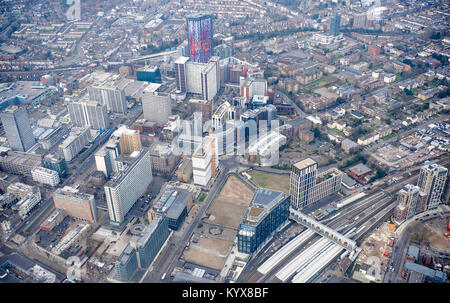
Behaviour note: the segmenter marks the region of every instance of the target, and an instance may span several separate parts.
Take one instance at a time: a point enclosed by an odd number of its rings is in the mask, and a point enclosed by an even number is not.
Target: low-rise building
[[[31,176],[31,171],[36,167],[42,166],[42,155],[26,153],[22,152],[14,151],[9,151],[0,153],[0,169],[5,172],[8,173],[20,175],[24,175]]]
[[[34,181],[52,186],[57,186],[55,185],[59,184],[60,180],[58,173],[56,171],[42,167],[36,167],[31,171],[31,175],[32,175]]]
[[[64,210],[66,214],[70,216],[80,220],[85,221],[92,223],[97,221],[97,214],[95,200],[93,195],[82,193],[77,189],[67,186],[63,188],[57,189],[53,195],[54,204],[56,209],[60,209]]]

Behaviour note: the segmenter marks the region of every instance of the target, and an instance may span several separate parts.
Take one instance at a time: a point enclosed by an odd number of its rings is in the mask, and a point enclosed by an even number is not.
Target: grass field
[[[251,180],[260,187],[280,191],[289,194],[290,175],[286,174],[281,175],[277,174],[269,173],[253,170],[249,174],[252,178]]]

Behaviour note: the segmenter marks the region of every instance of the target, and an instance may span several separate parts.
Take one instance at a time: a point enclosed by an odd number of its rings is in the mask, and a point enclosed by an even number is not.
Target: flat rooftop
[[[351,171],[357,175],[363,175],[367,173],[372,172],[370,171],[372,170],[365,165],[360,163],[350,168],[349,167],[349,171]]]
[[[295,167],[299,169],[303,169],[318,163],[316,161],[310,158],[308,158],[294,164]]]
[[[246,224],[258,224],[265,215],[279,202],[288,197],[285,193],[277,191],[261,188],[260,188],[255,191],[247,212],[244,216],[242,222]]]

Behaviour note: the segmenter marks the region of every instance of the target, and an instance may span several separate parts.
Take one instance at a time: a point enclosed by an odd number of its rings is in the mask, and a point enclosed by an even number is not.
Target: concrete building
[[[175,64],[176,77],[177,89],[181,91],[198,95],[204,100],[210,100],[214,98],[220,88],[219,65],[218,67],[219,57],[213,55],[207,63],[202,63],[190,61],[190,59],[186,57],[180,57],[174,62]]]
[[[137,200],[145,191],[152,180],[152,169],[150,163],[150,154],[148,150],[142,149],[142,150],[134,152],[128,157],[124,157],[122,156],[120,160],[122,169],[117,173],[113,175],[110,181],[108,181],[104,187],[108,208],[111,223],[118,225],[123,222],[125,216]]]
[[[266,96],[267,94],[267,80],[265,79],[261,79],[257,78],[257,79],[250,78],[240,77],[240,96],[245,98],[248,100],[252,100],[254,95],[255,96]]]
[[[174,154],[173,146],[167,143],[159,142],[161,143],[154,143],[150,149],[150,155],[153,173],[157,173],[163,175],[169,175],[173,172],[181,157],[182,156]]]
[[[31,172],[33,179],[36,182],[44,184],[47,184],[51,186],[55,186],[59,184],[60,180],[58,173],[56,171],[42,167],[35,167]]]
[[[353,16],[353,28],[364,28],[366,27],[367,17],[367,13],[365,12],[361,12],[363,13],[355,13]]]
[[[397,195],[397,201],[398,205],[394,210],[394,220],[399,224],[404,221],[414,216],[415,214],[416,206],[419,196],[420,187],[410,184],[406,184],[403,189],[400,190]]]
[[[192,206],[193,197],[191,193],[185,190],[179,189],[167,189],[160,195],[158,201],[154,205],[151,211],[154,213],[158,213],[167,217],[168,221],[168,227],[174,230],[178,230],[179,229]]]
[[[81,100],[76,102],[69,102],[66,104],[70,115],[71,122],[76,126],[82,127],[86,126],[90,126],[90,128],[97,130],[104,130],[109,128],[110,123],[107,111],[107,106],[104,104],[100,104],[96,101],[85,100]]]
[[[443,272],[438,270],[434,270],[425,266],[406,260],[404,264],[404,268],[406,272],[410,273],[412,272],[416,272],[421,274],[428,280],[437,283],[445,283],[447,279],[447,275]]]
[[[152,263],[156,256],[159,252],[167,239],[169,235],[168,222],[167,218],[164,216],[157,215],[144,229],[140,235],[134,235],[115,263],[114,279],[124,282],[129,282],[138,268],[139,269],[146,270]]]
[[[110,86],[93,86],[88,88],[89,98],[96,101],[101,104],[106,105],[109,112],[118,113],[127,113],[127,107],[126,98],[124,90],[116,87]]]
[[[118,140],[120,149],[120,154],[127,155],[131,154],[135,151],[139,151],[142,147],[140,135],[138,131],[130,129],[122,124],[111,136],[111,140]]]
[[[238,251],[242,253],[251,254],[258,250],[283,223],[287,221],[289,214],[290,197],[282,192],[259,188],[254,194],[251,202],[242,219],[238,233]]]
[[[41,200],[41,194],[37,186],[32,186],[28,185],[18,182],[12,184],[7,187],[7,192],[14,195],[19,198],[19,201],[11,207],[13,210],[17,210],[19,215],[24,220],[32,210]]]
[[[358,151],[360,147],[360,145],[359,145],[353,141],[346,138],[341,143],[341,147],[344,151],[344,152],[348,154],[352,154]]]
[[[219,163],[218,154],[218,148],[217,139],[213,137],[208,136],[203,138],[202,142],[194,151],[192,157],[193,175],[194,183],[199,185],[206,186],[209,182],[212,176],[212,164],[217,168]],[[212,160],[213,156],[212,146],[211,141],[214,140],[214,164]]]
[[[17,106],[9,106],[0,113],[0,117],[7,137],[9,146],[14,150],[25,152],[29,150],[35,143],[35,141],[26,109],[24,108],[20,108]]]
[[[154,94],[147,94],[143,95],[142,100],[143,111],[145,119],[151,122],[156,122],[158,126],[164,126],[168,121],[169,117],[171,114],[171,102],[169,94],[159,93]]]
[[[214,130],[218,130],[222,129],[228,118],[228,113],[232,108],[232,107],[229,102],[226,101],[220,105],[216,110],[213,115],[212,119],[213,125]]]
[[[31,171],[36,167],[42,166],[42,155],[36,154],[32,154],[21,152],[12,151],[8,151],[4,153],[0,153],[0,168],[3,172],[19,175],[24,175],[31,176]]]
[[[146,226],[141,235],[136,235],[130,240],[130,244],[136,251],[137,255],[138,267],[142,269],[147,269],[152,263],[158,253],[167,239],[169,235],[168,222],[169,220],[164,216],[157,215],[153,217],[151,222]]]
[[[318,201],[340,190],[342,182],[343,174],[340,170],[333,168],[318,174],[317,169],[317,162],[311,158],[307,158],[294,164],[292,167],[290,179],[290,186],[291,206],[295,209],[301,209]]]
[[[54,130],[48,132],[47,134],[45,133],[40,137],[38,142],[42,147],[43,149],[48,150],[52,149],[52,147],[56,145],[62,141],[64,136],[68,131],[65,127],[61,126],[57,126]]]
[[[54,205],[56,209],[63,209],[66,214],[79,220],[86,221],[90,223],[97,222],[97,213],[95,201],[94,196],[89,194],[82,193],[77,189],[73,188],[69,186],[67,186],[58,189],[54,192],[53,197]]]
[[[124,250],[123,250],[118,259],[114,264],[114,278],[118,280],[118,281],[127,282],[131,279],[133,275],[136,271],[138,267],[138,261],[137,257],[136,250],[132,248],[129,243]]]
[[[417,185],[420,189],[427,196],[426,201],[426,210],[435,209],[441,202],[441,197],[443,193],[448,171],[448,169],[440,165],[436,164],[427,164],[421,167],[421,169]]]
[[[66,161],[69,162],[76,157],[79,152],[88,144],[90,139],[91,139],[91,135],[89,125],[84,127],[73,127],[69,135],[59,146],[60,151]]]
[[[184,159],[178,168],[176,172],[177,180],[183,182],[188,183],[192,177],[193,172],[192,161],[191,159],[186,159],[188,158]]]
[[[118,168],[115,160],[119,155],[119,148],[117,143],[113,143],[109,144],[108,143],[95,153],[95,158],[96,166],[97,170],[102,172],[106,178],[109,178],[113,172],[117,172]]]

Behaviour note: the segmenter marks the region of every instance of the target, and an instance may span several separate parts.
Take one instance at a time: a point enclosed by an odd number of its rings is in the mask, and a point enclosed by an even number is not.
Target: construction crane
[[[211,159],[211,178],[214,178],[215,176],[215,162],[214,147],[213,128],[213,115],[214,99],[212,99],[211,102],[211,124],[209,134],[211,138],[211,154],[212,152]]]

